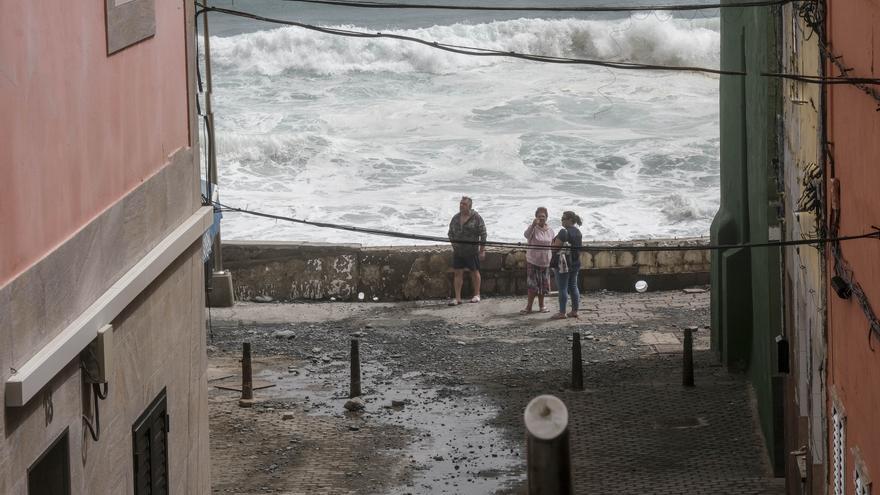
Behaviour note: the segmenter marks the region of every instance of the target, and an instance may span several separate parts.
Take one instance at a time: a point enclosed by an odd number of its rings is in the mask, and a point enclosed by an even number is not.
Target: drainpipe
[[[203,11],[203,33],[205,52],[206,85],[205,100],[207,124],[206,134],[208,141],[207,159],[208,167],[208,191],[209,199],[213,200],[213,188],[218,182],[214,125],[214,119],[211,100],[212,96],[212,76],[210,58],[209,12]],[[211,290],[208,297],[208,307],[231,307],[233,303],[233,289],[231,273],[223,269],[222,243],[219,224],[213,242],[213,271],[211,275]]]
[[[212,77],[210,57],[209,14],[207,10],[203,14],[203,32],[205,52],[206,88],[205,96],[206,114],[208,122],[207,136],[208,140],[208,156],[206,157],[208,164],[208,176],[207,178],[209,199],[213,199],[213,186],[218,183],[218,178],[216,162],[215,137],[214,128],[214,119],[211,100],[212,98]],[[222,253],[220,241],[220,232],[218,226],[218,230],[214,240],[214,271],[222,271]]]

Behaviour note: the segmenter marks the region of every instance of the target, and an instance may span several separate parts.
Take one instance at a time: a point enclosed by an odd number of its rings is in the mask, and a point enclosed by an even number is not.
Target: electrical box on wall
[[[90,383],[108,383],[112,372],[112,355],[113,329],[112,325],[106,325],[98,331],[97,336],[82,353],[82,358],[86,381]]]

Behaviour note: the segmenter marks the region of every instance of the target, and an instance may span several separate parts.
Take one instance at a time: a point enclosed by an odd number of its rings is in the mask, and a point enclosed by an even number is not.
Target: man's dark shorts
[[[453,254],[452,265],[452,269],[467,269],[473,271],[480,271],[480,261],[478,255],[460,256]]]

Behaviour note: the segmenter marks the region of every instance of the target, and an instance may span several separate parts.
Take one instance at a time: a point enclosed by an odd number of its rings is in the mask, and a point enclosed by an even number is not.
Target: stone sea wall
[[[361,291],[367,300],[377,297],[384,301],[446,298],[452,293],[450,265],[452,252],[448,245],[410,247],[365,247],[358,244],[340,244],[240,241],[223,243],[224,268],[232,272],[236,300],[252,300],[260,296],[281,301],[330,299],[355,300]],[[646,280],[650,290],[672,289],[708,284],[710,263],[709,250],[643,252],[608,250],[612,246],[659,246],[673,244],[706,245],[708,238],[592,243],[581,253],[582,270],[580,287],[584,290],[600,290],[632,291],[636,280]],[[521,249],[489,249],[481,268],[483,295],[516,295],[526,293],[525,266],[525,251]],[[466,273],[463,295],[470,294],[470,282]]]

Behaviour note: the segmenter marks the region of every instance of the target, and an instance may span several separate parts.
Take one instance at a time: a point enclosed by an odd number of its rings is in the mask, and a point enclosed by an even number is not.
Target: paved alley
[[[535,395],[556,394],[569,407],[573,477],[576,493],[782,494],[784,484],[771,476],[752,408],[749,386],[743,376],[730,374],[717,364],[708,348],[708,291],[585,294],[581,318],[550,322],[547,314],[519,315],[525,298],[497,298],[450,308],[441,301],[382,303],[239,304],[230,309],[210,311],[209,368],[212,475],[214,493],[278,493],[449,494],[525,493],[525,435],[522,419],[524,407]],[[350,338],[360,339],[365,410],[354,414],[345,410],[349,384],[348,354]],[[251,409],[238,408],[239,360],[242,341],[252,342],[257,404]],[[681,388],[681,335],[686,326],[696,327],[696,388]],[[586,391],[570,391],[571,332],[582,333]]]

